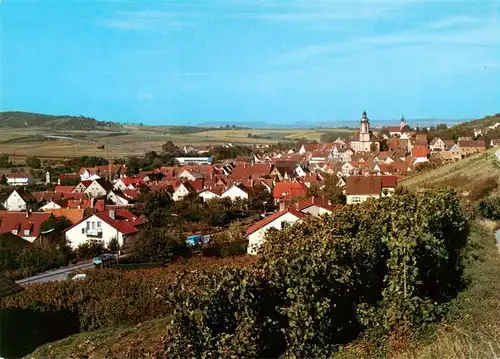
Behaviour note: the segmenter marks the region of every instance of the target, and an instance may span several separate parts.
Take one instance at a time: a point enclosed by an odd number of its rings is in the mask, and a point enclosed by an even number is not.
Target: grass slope
[[[441,325],[433,334],[416,343],[407,351],[394,356],[398,359],[463,359],[467,358],[484,359],[496,358],[500,357],[500,263],[499,247],[495,244],[493,230],[498,224],[490,222],[477,223],[470,237],[471,257],[465,273],[470,285],[450,304],[450,311],[447,321]]]
[[[485,182],[492,181],[497,181],[500,175],[500,161],[496,158],[495,154],[498,148],[492,148],[483,153],[477,154],[456,162],[422,173],[418,173],[403,180],[402,185],[411,189],[427,188],[438,185],[449,185],[463,191],[469,192],[474,191],[485,185]]]

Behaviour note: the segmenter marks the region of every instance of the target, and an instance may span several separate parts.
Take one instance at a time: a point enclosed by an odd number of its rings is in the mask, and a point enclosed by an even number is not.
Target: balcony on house
[[[86,232],[87,237],[98,238],[102,238],[102,229],[100,228],[96,229],[88,229]]]

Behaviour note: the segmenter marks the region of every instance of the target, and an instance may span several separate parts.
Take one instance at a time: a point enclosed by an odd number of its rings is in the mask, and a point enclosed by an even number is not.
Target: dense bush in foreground
[[[462,286],[462,271],[460,257],[468,236],[468,224],[461,209],[458,196],[452,190],[434,190],[426,193],[399,195],[353,207],[349,206],[331,216],[312,218],[281,232],[270,232],[255,265],[248,266],[225,266],[214,271],[180,270],[170,277],[158,277],[146,271],[128,274],[129,278],[107,271],[83,283],[62,283],[43,286],[7,300],[5,307],[62,308],[69,308],[77,313],[83,328],[93,328],[143,321],[153,316],[170,315],[173,323],[165,334],[164,349],[154,354],[160,357],[325,357],[367,329],[391,335],[409,332],[415,325],[438,319],[445,304]]]
[[[174,328],[179,332],[166,342],[164,355],[178,357],[229,356],[239,357],[243,352],[248,357],[326,357],[341,344],[347,343],[367,328],[393,335],[407,332],[420,323],[433,321],[439,318],[443,303],[456,294],[461,287],[462,269],[460,265],[460,254],[466,244],[468,225],[460,207],[459,199],[453,191],[436,190],[424,194],[396,196],[354,207],[348,207],[332,216],[307,220],[285,231],[269,233],[256,265],[251,269],[218,271],[215,276],[190,278],[189,283],[178,281],[170,292],[175,314]]]

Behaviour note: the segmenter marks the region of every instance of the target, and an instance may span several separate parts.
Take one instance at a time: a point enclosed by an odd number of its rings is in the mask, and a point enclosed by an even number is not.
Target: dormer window
[[[30,230],[29,229],[25,229],[24,231],[24,235],[26,236],[30,234]]]
[[[15,228],[13,231],[12,229],[12,234],[17,235],[18,232]]]

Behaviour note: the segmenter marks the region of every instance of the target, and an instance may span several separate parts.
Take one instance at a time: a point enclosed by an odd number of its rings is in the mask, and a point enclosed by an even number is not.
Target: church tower
[[[400,122],[400,127],[401,133],[402,131],[405,127],[406,125],[404,115],[402,115]]]
[[[371,137],[369,120],[367,117],[366,111],[364,111],[362,115],[362,118],[360,122],[360,128],[359,141],[362,142],[369,142]]]

